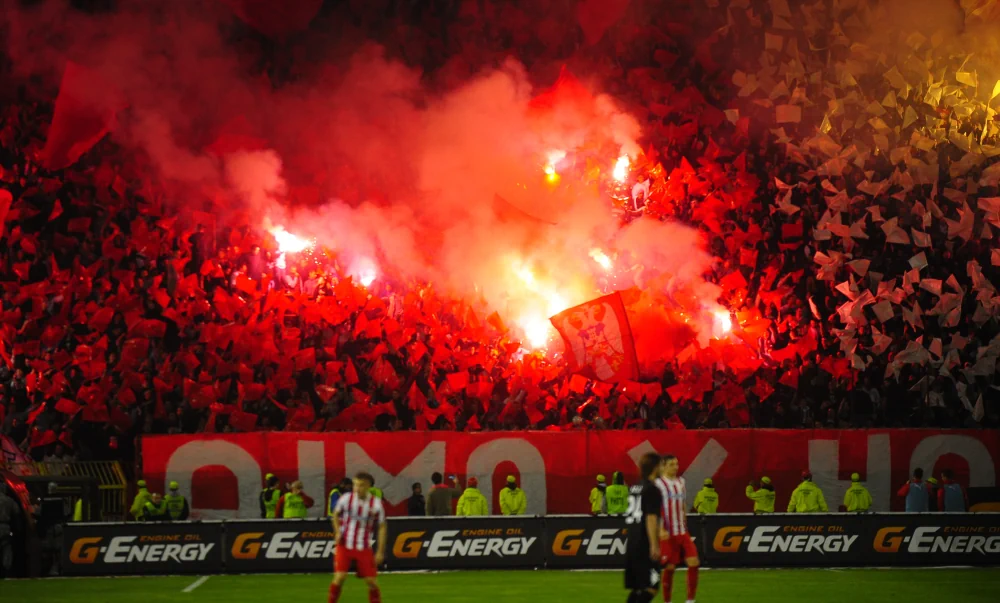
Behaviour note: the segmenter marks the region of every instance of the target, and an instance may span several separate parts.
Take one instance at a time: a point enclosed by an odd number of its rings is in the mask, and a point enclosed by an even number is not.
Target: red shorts
[[[371,549],[360,551],[350,550],[342,545],[338,544],[335,551],[334,569],[335,573],[349,573],[353,563],[356,568],[356,573],[358,577],[363,578],[376,577],[377,573],[377,569],[374,558],[374,553]]]
[[[670,536],[665,539],[661,540],[661,554],[663,562],[667,564],[676,566],[680,564],[682,560],[693,557],[697,558],[697,550],[695,545],[689,534],[681,534],[683,535]]]

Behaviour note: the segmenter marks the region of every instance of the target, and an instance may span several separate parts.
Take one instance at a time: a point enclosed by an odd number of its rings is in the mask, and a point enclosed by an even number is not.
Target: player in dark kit
[[[663,496],[657,480],[660,473],[661,458],[657,453],[647,453],[639,460],[639,472],[643,479],[641,483],[630,487],[628,510],[625,517],[628,533],[628,541],[625,572],[625,587],[629,590],[628,603],[648,603],[656,596],[660,582],[661,560],[659,533],[662,520]]]

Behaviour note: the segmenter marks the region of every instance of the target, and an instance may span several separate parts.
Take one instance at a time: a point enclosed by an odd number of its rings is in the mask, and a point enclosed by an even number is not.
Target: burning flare
[[[284,253],[298,253],[313,246],[313,242],[302,238],[288,232],[282,226],[278,226],[270,230],[270,232],[277,242],[278,246],[279,252]]]
[[[613,176],[616,181],[620,182],[624,182],[628,175],[630,164],[630,160],[627,155],[623,155],[618,158],[613,171]]]
[[[730,313],[726,310],[721,309],[713,311],[714,331],[721,337],[727,336],[732,330],[732,319]]]
[[[555,150],[557,151],[550,151],[547,156],[547,161],[544,167],[544,171],[547,181],[554,183],[559,180],[560,176],[557,170],[558,165],[566,156],[566,151]]]
[[[612,262],[608,255],[598,248],[594,248],[589,251],[589,256],[606,271],[611,269],[612,266]]]

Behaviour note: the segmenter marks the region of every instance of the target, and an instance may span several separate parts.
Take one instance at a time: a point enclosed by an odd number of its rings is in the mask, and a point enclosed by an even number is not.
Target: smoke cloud
[[[178,190],[178,212],[212,197],[222,220],[243,213],[260,220],[259,229],[270,223],[344,253],[353,272],[376,268],[397,278],[431,280],[438,289],[477,300],[481,296],[511,322],[540,312],[543,316],[593,298],[600,267],[587,255],[592,248],[615,250],[621,259],[643,263],[646,285],[654,284],[665,297],[643,298],[646,305],[667,303],[679,290],[707,307],[716,303],[717,291],[703,281],[711,261],[696,231],[682,225],[642,220],[620,230],[606,198],[567,175],[558,187],[547,185],[541,169],[552,151],[566,152],[569,164],[575,156],[600,148],[600,170],[610,170],[621,153],[638,155],[641,128],[611,97],[599,95],[589,103],[560,103],[541,115],[529,106],[535,91],[523,66],[514,61],[480,73],[444,93],[426,87],[420,72],[390,58],[375,44],[347,50],[337,40],[350,36],[307,37],[303,42],[313,60],[292,62],[292,82],[277,87],[257,75],[260,57],[220,33],[232,28],[232,16],[215,1],[171,3],[168,11],[144,2],[120,2],[116,12],[86,16],[54,1],[6,13],[7,50],[19,74],[44,76],[57,85],[63,64],[70,59],[97,71],[127,100],[128,108],[113,136],[119,143],[149,157],[161,182]],[[635,331],[670,332],[646,311],[647,323],[634,325]],[[191,190],[204,191],[204,200],[192,200]]]

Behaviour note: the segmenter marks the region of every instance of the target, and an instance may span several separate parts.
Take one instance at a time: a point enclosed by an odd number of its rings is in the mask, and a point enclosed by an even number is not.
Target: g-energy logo
[[[773,553],[780,552],[801,553],[816,552],[822,554],[848,552],[859,536],[837,533],[842,529],[838,526],[757,526],[749,535],[745,534],[746,526],[730,526],[722,528],[717,532],[713,542],[714,550],[721,553]]]
[[[984,555],[1000,553],[1000,527],[950,527],[926,526],[913,529],[912,535],[905,535],[908,529],[901,527],[888,527],[880,529],[876,534],[872,548],[879,553],[896,553],[903,551],[916,554],[937,553],[969,554],[976,553]]]
[[[392,549],[393,556],[400,559],[415,559],[419,557],[421,550],[426,549],[426,558],[476,557],[512,557],[526,554],[537,540],[537,537],[524,537],[522,528],[510,528],[508,529],[437,530],[428,540],[426,531],[403,532],[396,536]]]
[[[78,538],[72,544],[69,554],[70,563],[80,565],[90,565],[99,561],[106,564],[143,563],[160,563],[169,562],[180,563],[205,561],[216,543],[202,543],[198,534],[188,534],[187,535],[137,536],[112,537],[105,546],[103,537]]]
[[[265,541],[265,533],[259,532],[241,533],[234,538],[230,553],[233,559],[245,561],[261,558],[275,560],[302,559],[333,559],[336,544],[332,531],[312,531],[308,532],[275,532]]]
[[[589,537],[585,537],[586,530],[579,529],[563,530],[558,533],[553,541],[552,550],[554,555],[564,557],[574,557],[579,555],[592,556],[609,556],[622,555],[626,552],[627,538],[627,529],[621,529],[594,529]]]

